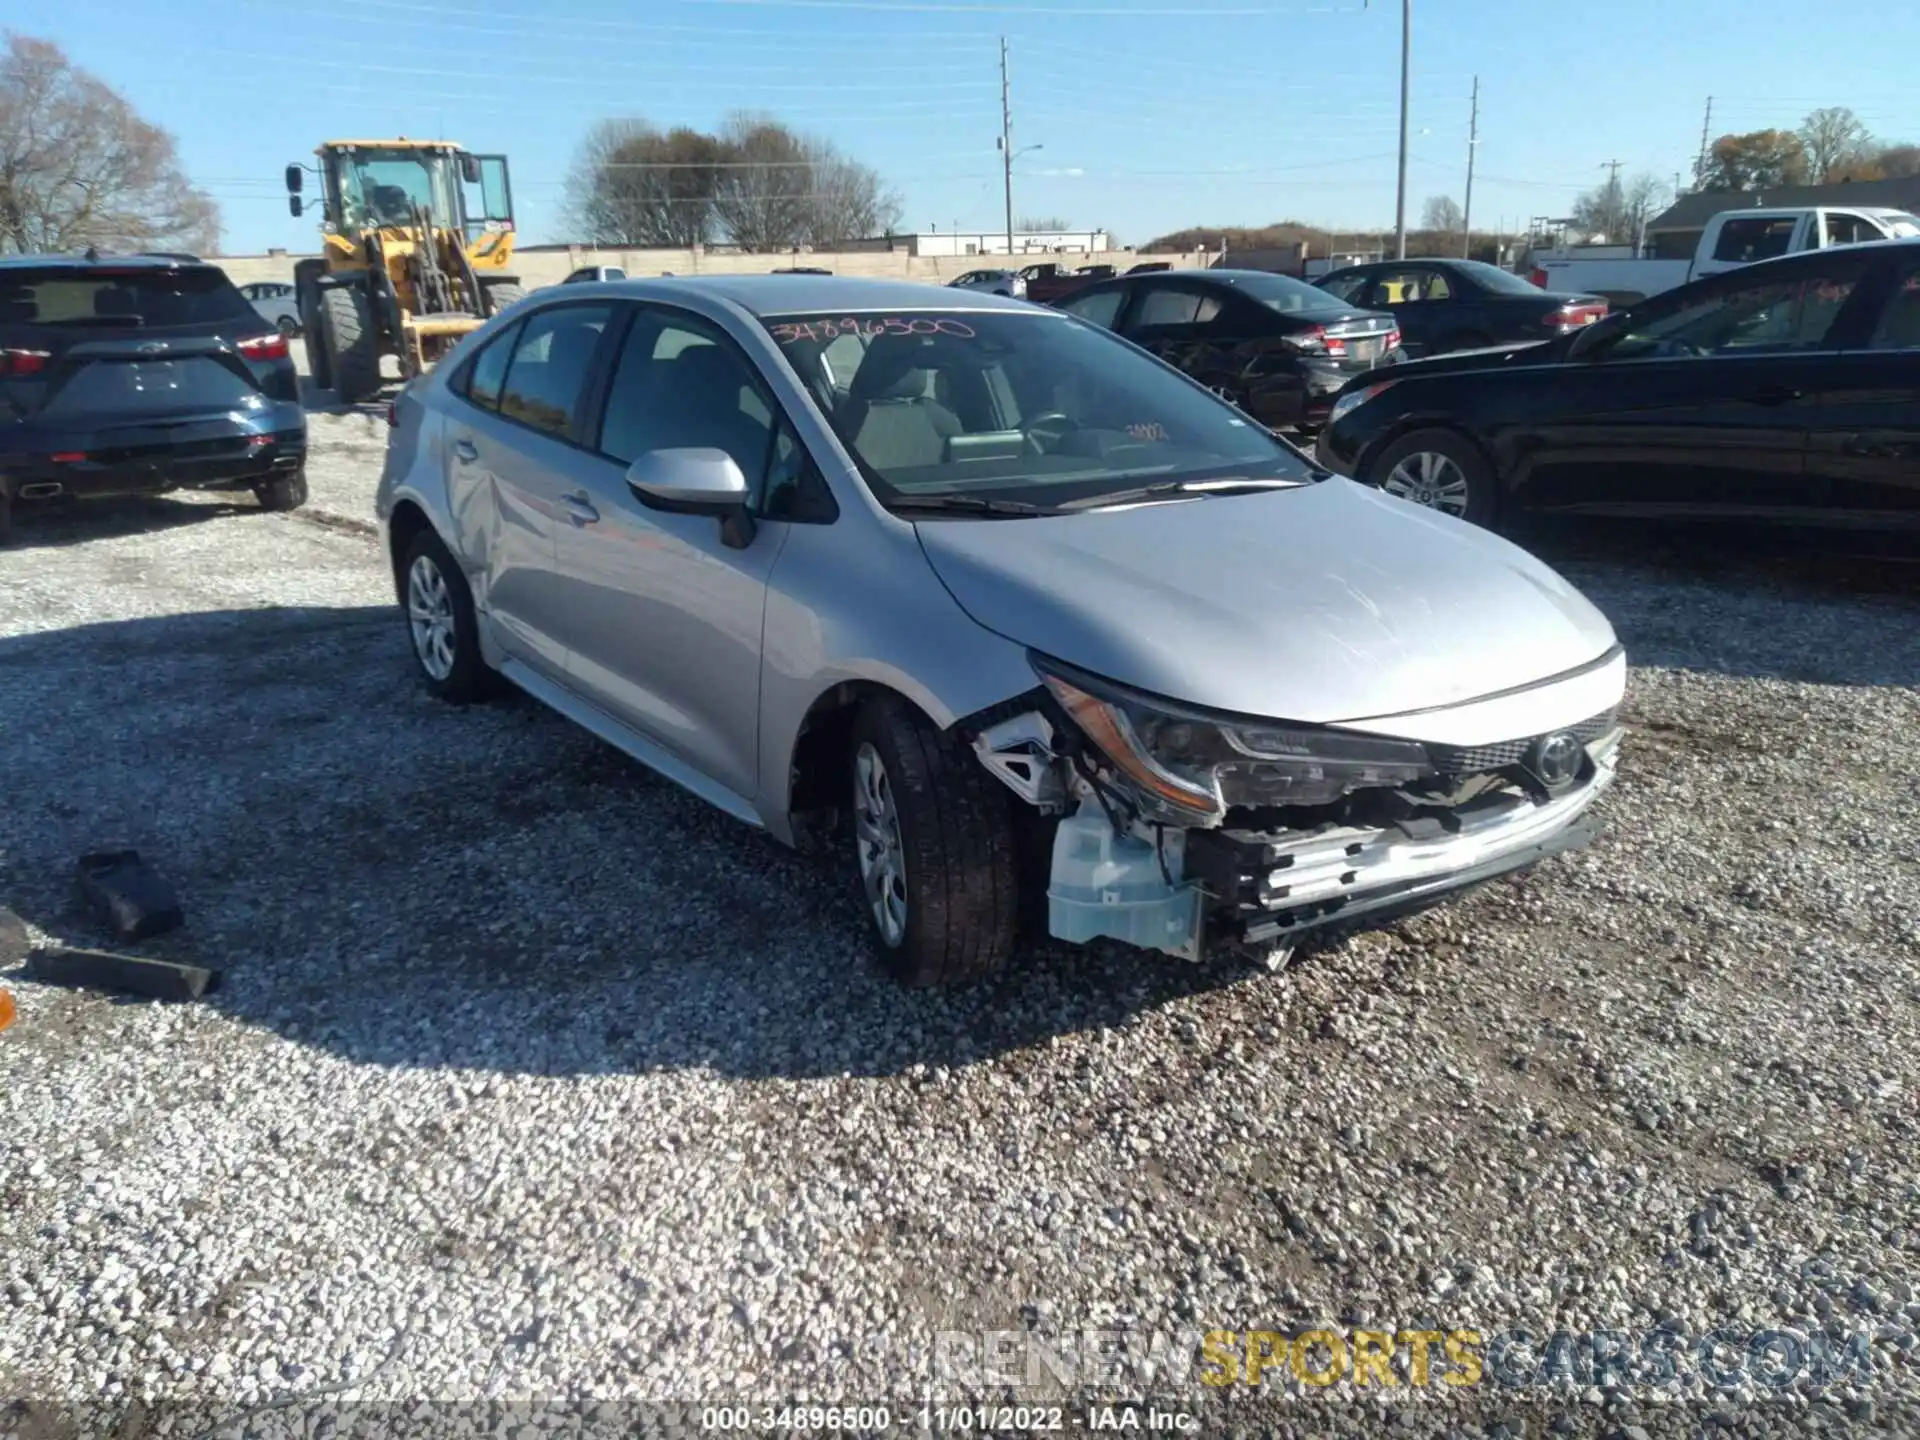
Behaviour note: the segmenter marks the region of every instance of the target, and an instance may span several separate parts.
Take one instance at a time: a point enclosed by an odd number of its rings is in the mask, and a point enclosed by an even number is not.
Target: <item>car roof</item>
[[[606,289],[640,298],[683,299],[691,292],[710,295],[734,304],[759,317],[819,311],[939,310],[946,311],[1004,310],[1024,314],[1045,313],[1026,303],[980,291],[956,290],[944,285],[923,282],[802,274],[692,276],[607,282]]]
[[[0,256],[0,270],[54,267],[83,269],[97,267],[121,270],[132,268],[149,268],[157,270],[199,269],[219,269],[205,261],[181,259],[154,255],[121,255],[101,254],[92,260],[83,255],[48,253]]]

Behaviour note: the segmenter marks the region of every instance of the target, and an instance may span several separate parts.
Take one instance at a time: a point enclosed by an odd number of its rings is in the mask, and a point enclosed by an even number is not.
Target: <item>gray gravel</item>
[[[1777,580],[1760,564],[1603,545],[1570,551],[1564,567],[1616,618],[1633,656],[1630,746],[1599,845],[1439,911],[1308,956],[1279,978],[1118,953],[1033,952],[984,993],[905,995],[874,974],[839,875],[741,830],[528,702],[454,712],[414,686],[387,579],[363,528],[385,428],[373,412],[316,417],[312,511],[294,517],[190,499],[26,520],[0,568],[0,897],[44,936],[94,940],[66,888],[74,855],[108,841],[137,844],[182,890],[190,925],[151,949],[227,967],[227,985],[197,1007],[117,1003],[1,975],[21,1008],[0,1052],[0,1395],[193,1403],[213,1414],[343,1384],[349,1398],[875,1398],[1004,1393],[932,1365],[938,1331],[1294,1329],[1304,1325],[1564,1330],[1878,1327],[1883,1362],[1871,1388],[1752,1409],[1753,1387],[1684,1409],[1693,1420],[1907,1430],[1920,1324],[1920,823],[1920,605],[1903,579],[1870,594],[1838,574]],[[1598,1387],[1565,1393],[1581,1431],[1601,1426]],[[1665,1433],[1649,1395],[1604,1422]],[[1336,1386],[1356,1434],[1383,1422]]]

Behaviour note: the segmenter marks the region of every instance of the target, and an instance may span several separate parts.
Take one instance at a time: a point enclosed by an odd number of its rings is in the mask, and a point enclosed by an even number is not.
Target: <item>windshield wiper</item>
[[[1054,514],[1061,508],[1025,502],[969,495],[928,494],[896,496],[887,502],[888,508],[896,513],[908,514],[918,512],[957,512],[1006,517],[1027,517]]]
[[[1277,489],[1301,488],[1307,481],[1295,479],[1263,479],[1238,477],[1226,479],[1166,481],[1082,498],[1062,503],[1058,508],[1064,511],[1096,509],[1182,495],[1222,494]]]

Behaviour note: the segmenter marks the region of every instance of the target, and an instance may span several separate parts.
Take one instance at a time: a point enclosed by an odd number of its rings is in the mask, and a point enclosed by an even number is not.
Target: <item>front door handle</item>
[[[1776,406],[1794,402],[1804,397],[1804,391],[1784,386],[1770,386],[1755,392],[1751,397],[1752,402],[1764,406]]]
[[[570,519],[575,526],[583,526],[595,523],[600,519],[600,514],[585,491],[577,491],[561,496],[563,503],[567,506]]]
[[[478,448],[469,440],[463,438],[456,441],[453,447],[457,459],[464,464],[469,464],[478,460]]]

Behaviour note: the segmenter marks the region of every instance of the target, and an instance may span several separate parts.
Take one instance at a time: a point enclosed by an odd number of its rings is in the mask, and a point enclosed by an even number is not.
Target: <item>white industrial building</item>
[[[890,235],[881,240],[860,242],[847,248],[884,248],[921,257],[951,257],[1007,255],[1009,251],[1006,231],[990,232],[929,231]],[[1013,232],[1011,249],[1015,255],[1041,255],[1052,252],[1101,253],[1114,249],[1110,233],[1101,230],[1052,232]]]

